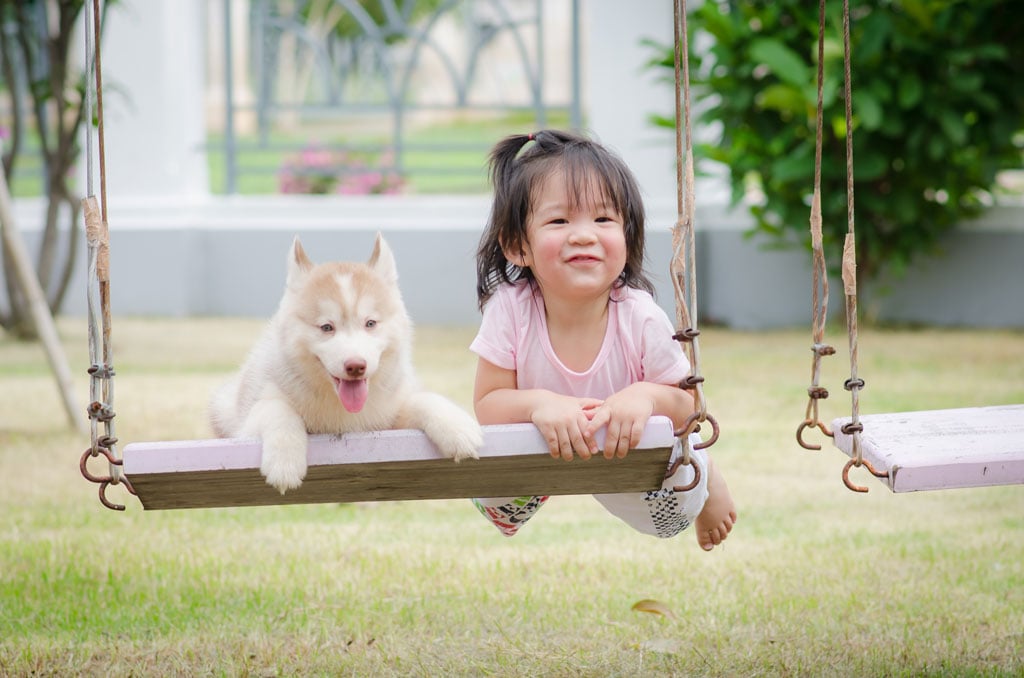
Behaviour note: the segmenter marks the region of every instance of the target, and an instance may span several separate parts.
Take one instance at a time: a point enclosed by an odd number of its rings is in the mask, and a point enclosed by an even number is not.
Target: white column
[[[672,2],[665,0],[642,0],[635,2],[616,0],[587,0],[583,5],[584,52],[583,57],[584,103],[589,128],[599,140],[619,153],[638,178],[649,209],[665,204],[674,207],[676,191],[674,136],[671,129],[654,127],[648,118],[654,113],[671,116],[674,111],[674,89],[664,77],[671,72],[646,66],[656,52],[649,46],[640,43],[646,38],[668,46],[674,41]]]
[[[205,0],[125,0],[109,8],[102,48],[107,189],[110,199],[177,201],[187,202],[203,198],[209,194],[208,172],[204,147],[206,140],[204,108]]]

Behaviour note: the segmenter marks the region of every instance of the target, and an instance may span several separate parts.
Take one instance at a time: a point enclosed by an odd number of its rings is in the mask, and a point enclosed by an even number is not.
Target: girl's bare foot
[[[734,524],[737,520],[735,505],[724,478],[714,461],[709,458],[708,463],[708,498],[695,523],[696,534],[698,543],[704,551],[709,551],[726,539]]]

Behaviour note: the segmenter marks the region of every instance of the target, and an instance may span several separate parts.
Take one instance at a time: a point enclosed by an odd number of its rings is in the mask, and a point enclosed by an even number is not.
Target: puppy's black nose
[[[366,369],[366,365],[365,361],[357,360],[350,360],[345,362],[344,366],[345,368],[346,376],[350,378],[361,378],[364,376]]]

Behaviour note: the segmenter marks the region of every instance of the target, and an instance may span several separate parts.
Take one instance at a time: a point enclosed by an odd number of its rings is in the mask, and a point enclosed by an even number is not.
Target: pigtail
[[[505,247],[521,247],[519,229],[514,225],[525,223],[528,202],[517,198],[513,187],[520,172],[517,157],[525,145],[535,138],[534,134],[509,136],[499,142],[492,150],[489,156],[489,179],[493,189],[493,199],[488,224],[480,243],[477,254],[477,290],[478,304],[481,310],[497,286],[504,282],[512,282],[518,275],[509,270],[516,270],[505,255]]]
[[[492,222],[499,205],[504,208],[509,196],[511,184],[514,178],[516,169],[516,158],[524,146],[529,142],[533,135],[515,135],[507,137],[498,143],[492,150],[488,157],[489,173],[489,180],[493,188],[494,200],[492,204]]]

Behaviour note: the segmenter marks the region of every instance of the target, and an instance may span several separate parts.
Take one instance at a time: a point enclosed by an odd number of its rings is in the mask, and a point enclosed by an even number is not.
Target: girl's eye
[[[334,332],[335,328],[333,323],[328,322],[320,325],[319,328],[322,332],[326,333],[330,333]]]
[[[365,326],[367,329],[371,329],[375,327],[377,325],[377,321],[373,319],[370,319],[366,321]]]

